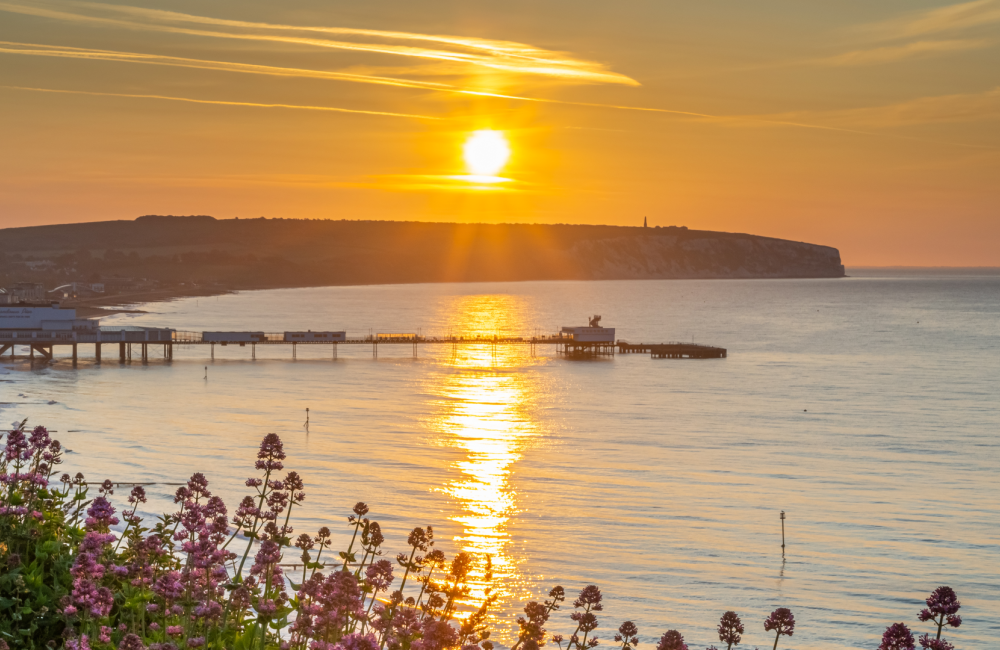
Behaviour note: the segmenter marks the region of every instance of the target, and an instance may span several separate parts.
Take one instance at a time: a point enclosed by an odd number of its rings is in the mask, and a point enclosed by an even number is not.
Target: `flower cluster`
[[[926,600],[927,607],[918,613],[918,619],[922,622],[931,622],[937,627],[935,637],[928,633],[919,638],[919,645],[926,650],[953,650],[954,646],[941,636],[945,625],[955,628],[961,627],[962,619],[957,613],[961,606],[955,591],[947,586],[941,586],[934,590]],[[914,650],[916,646],[912,632],[903,622],[891,625],[885,630],[879,650]]]
[[[254,468],[260,473],[245,480],[250,492],[230,516],[224,501],[211,493],[208,478],[197,472],[173,495],[177,509],[149,525],[137,512],[148,499],[143,485],[134,485],[121,512],[111,502],[118,484],[104,480],[90,499],[84,476],[63,474],[53,487],[53,468],[61,462],[61,447],[42,426],[29,431],[21,421],[8,433],[0,461],[0,602],[31,622],[26,646],[75,650],[196,650],[200,648],[243,648],[249,650],[491,650],[492,559],[459,552],[449,561],[436,546],[432,527],[414,527],[394,562],[383,555],[384,536],[367,503],[357,502],[346,520],[350,541],[345,551],[329,552],[334,536],[328,527],[293,537],[292,512],[305,501],[304,480],[294,471],[283,474],[286,456],[280,437],[269,433],[260,444]],[[568,598],[564,587],[554,587],[543,602],[530,601],[517,619],[518,633],[511,650],[540,650],[549,640],[561,650],[595,650],[604,597],[597,585],[587,585],[572,602],[572,634],[549,634],[545,627]],[[925,650],[954,650],[940,634],[945,626],[960,627],[960,603],[953,589],[941,586],[930,595],[918,619],[937,625],[936,636],[925,634],[918,641]],[[742,642],[746,627],[737,612],[726,611],[718,622],[718,638],[730,650]],[[774,649],[782,636],[792,636],[797,622],[789,609],[779,606],[763,622],[764,631],[774,635]],[[888,627],[878,650],[915,650],[915,638],[903,622]],[[619,650],[638,650],[640,632],[634,621],[624,621],[613,636]],[[659,637],[655,650],[689,650],[681,631],[669,629]],[[6,650],[6,640],[29,629],[5,615],[0,617],[0,650]],[[471,603],[473,580],[484,597]],[[298,563],[286,564],[289,551]],[[29,566],[20,558],[37,558]]]

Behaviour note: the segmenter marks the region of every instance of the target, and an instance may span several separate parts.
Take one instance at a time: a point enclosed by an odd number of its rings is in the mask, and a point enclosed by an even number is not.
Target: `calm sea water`
[[[599,313],[629,341],[693,340],[728,347],[727,360],[653,360],[642,354],[591,361],[560,360],[549,350],[425,347],[415,359],[409,347],[341,348],[335,362],[328,347],[300,347],[295,362],[287,346],[260,347],[254,362],[248,348],[193,348],[176,349],[174,362],[117,364],[117,349],[106,350],[104,366],[93,365],[89,346],[76,370],[65,357],[53,364],[0,363],[0,417],[48,425],[71,450],[64,468],[95,479],[177,481],[202,470],[232,506],[242,495],[260,437],[277,431],[286,443],[287,466],[306,477],[308,500],[298,519],[297,533],[334,523],[342,547],[348,542],[346,515],[355,501],[365,500],[387,532],[389,555],[404,549],[406,532],[415,525],[433,524],[440,549],[492,554],[502,599],[498,625],[505,630],[524,602],[561,583],[572,594],[590,582],[600,586],[607,600],[598,634],[607,646],[622,620],[635,620],[645,648],[669,628],[679,629],[694,649],[717,641],[714,629],[720,613],[733,608],[746,620],[745,644],[771,646],[761,622],[775,606],[791,607],[799,624],[785,648],[875,648],[884,626],[900,620],[927,631],[915,618],[927,593],[944,583],[958,590],[966,623],[950,637],[961,648],[991,648],[1000,632],[1000,276],[869,272],[840,280],[556,282],[320,288],[253,292],[148,305],[146,314],[106,318],[105,323],[153,325],[187,329],[345,329],[352,335],[382,332],[546,334]],[[168,510],[173,487],[153,488],[149,511]],[[788,512],[786,557],[781,552],[780,510]],[[549,628],[567,632],[567,611]]]

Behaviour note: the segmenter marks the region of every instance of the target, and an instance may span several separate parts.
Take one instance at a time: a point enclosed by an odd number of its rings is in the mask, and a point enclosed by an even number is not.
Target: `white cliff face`
[[[577,242],[567,253],[578,267],[587,269],[590,279],[743,278],[799,278],[844,277],[844,269],[837,248],[747,235],[708,233],[654,234]]]

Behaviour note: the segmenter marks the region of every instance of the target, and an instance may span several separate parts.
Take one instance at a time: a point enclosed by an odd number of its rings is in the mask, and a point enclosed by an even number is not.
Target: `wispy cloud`
[[[853,33],[872,45],[833,56],[816,59],[809,63],[832,66],[858,66],[884,64],[993,47],[997,45],[997,38],[988,38],[985,34],[967,33],[975,28],[1000,22],[1000,0],[975,0],[920,12],[911,12],[883,21],[864,25],[854,28]]]
[[[985,25],[1000,23],[1000,0],[974,0],[970,2],[955,4],[926,11],[908,14],[892,19],[864,26],[860,30],[882,39],[898,39],[919,37],[933,34],[950,33],[967,30]]]
[[[208,37],[294,44],[302,46],[407,57],[435,61],[443,61],[513,74],[541,76],[579,83],[640,84],[629,77],[609,70],[602,64],[575,58],[565,54],[517,42],[402,32],[331,27],[312,27],[229,20],[173,12],[95,3],[36,3],[0,2],[0,10],[54,19],[111,25],[132,29]],[[222,30],[185,27],[181,25],[211,26]],[[338,40],[326,35],[342,37]]]
[[[288,77],[310,78],[376,84],[539,103],[567,105],[592,108],[659,113],[684,117],[715,120],[743,121],[748,118],[717,115],[699,112],[660,108],[571,101],[474,91],[449,84],[331,71],[281,67],[187,58],[139,53],[0,41],[0,53],[160,65],[199,69]]]
[[[859,108],[821,113],[815,112],[808,115],[811,119],[823,119],[845,125],[853,125],[875,127],[895,127],[928,124],[1000,120],[1000,86],[986,92],[925,97],[903,102],[880,106]]]
[[[271,66],[169,56],[141,53],[4,41],[0,41],[0,53],[91,60],[135,63],[220,71],[268,75],[273,76],[319,79],[365,83],[432,90],[456,89],[449,84],[355,73]]]
[[[65,89],[57,89],[19,86],[0,86],[0,88],[16,90],[48,93],[69,94],[144,99],[164,100],[189,103],[258,108],[285,109],[361,114],[368,115],[430,120],[440,120],[444,118],[413,114],[321,106],[274,103],[241,102],[192,98],[151,94],[116,93]]]
[[[887,63],[945,53],[985,48],[993,45],[989,41],[981,39],[954,39],[950,40],[925,40],[897,45],[891,45],[867,49],[857,50],[818,60],[818,63],[833,66],[858,66]]]

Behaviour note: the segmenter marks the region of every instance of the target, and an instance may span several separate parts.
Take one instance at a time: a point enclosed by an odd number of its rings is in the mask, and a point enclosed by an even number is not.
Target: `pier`
[[[13,358],[18,348],[27,348],[28,358],[54,361],[56,348],[71,348],[71,357],[74,364],[79,360],[79,345],[93,345],[95,362],[102,363],[106,345],[116,349],[119,363],[131,362],[135,355],[144,363],[157,356],[166,361],[172,360],[175,346],[207,346],[207,356],[214,360],[217,347],[249,347],[251,360],[257,358],[257,346],[290,346],[291,359],[297,359],[298,346],[329,346],[331,359],[337,359],[340,345],[370,347],[372,358],[378,358],[380,346],[406,346],[416,358],[421,346],[450,346],[454,352],[464,346],[489,346],[495,354],[499,346],[526,346],[534,356],[539,346],[550,346],[560,355],[569,359],[584,359],[636,353],[648,353],[654,359],[700,359],[725,358],[728,352],[723,348],[685,343],[634,344],[615,340],[615,329],[600,326],[601,316],[593,316],[586,327],[563,327],[558,333],[546,336],[474,335],[425,336],[419,333],[395,332],[372,333],[359,337],[349,337],[345,331],[322,331],[304,330],[277,332],[253,331],[181,331],[170,328],[123,326],[100,326],[96,320],[76,319],[74,310],[64,310],[54,305],[24,305],[0,309],[0,325],[8,324],[14,327],[0,327],[0,357],[8,353]]]
[[[340,346],[365,347],[370,349],[372,357],[377,358],[382,347],[408,348],[413,357],[417,357],[421,346],[451,347],[453,351],[465,346],[488,346],[495,352],[499,346],[526,346],[534,356],[539,346],[547,346],[561,356],[571,359],[593,358],[618,354],[648,354],[655,359],[710,359],[727,357],[727,350],[719,347],[686,343],[634,344],[623,341],[581,341],[565,335],[540,336],[482,335],[424,336],[413,334],[375,334],[352,338],[343,336],[337,340],[289,340],[287,333],[239,332],[228,338],[217,333],[181,331],[161,328],[132,328],[123,329],[101,329],[95,332],[0,332],[0,356],[14,357],[17,347],[26,348],[27,356],[45,361],[54,360],[56,348],[71,348],[73,363],[79,359],[79,346],[93,346],[93,359],[99,364],[109,356],[117,356],[119,363],[131,362],[135,358],[145,363],[154,358],[173,360],[174,346],[200,346],[207,349],[207,357],[215,359],[216,346],[224,348],[232,346],[249,348],[251,361],[256,359],[258,346],[287,346],[290,350],[290,359],[297,359],[298,346],[327,346],[330,350],[330,359],[337,359]],[[108,346],[115,352],[108,356]]]

